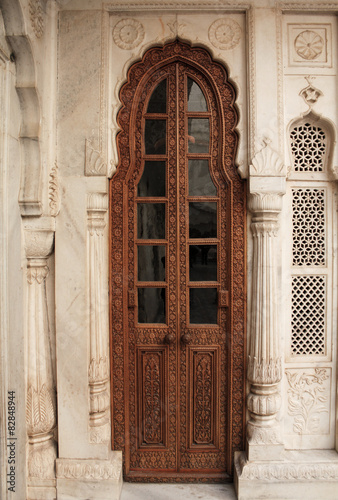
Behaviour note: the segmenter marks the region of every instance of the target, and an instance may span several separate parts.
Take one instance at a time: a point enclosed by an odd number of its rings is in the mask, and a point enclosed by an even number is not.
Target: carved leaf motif
[[[309,373],[293,373],[286,369],[286,373],[289,385],[288,394],[288,411],[289,415],[294,416],[294,422],[293,429],[296,434],[315,434],[318,430],[320,421],[319,414],[324,412],[328,413],[327,400],[327,396],[322,394],[325,390],[324,383],[329,377],[326,369],[316,368],[313,374]]]
[[[31,435],[39,433],[51,431],[54,427],[56,423],[56,412],[51,392],[52,390],[47,388],[45,384],[44,384],[39,392],[34,387],[30,386],[27,393],[26,414],[26,421],[28,428],[28,433]]]

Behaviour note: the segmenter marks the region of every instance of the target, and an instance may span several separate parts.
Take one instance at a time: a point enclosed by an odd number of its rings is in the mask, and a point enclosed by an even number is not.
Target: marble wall
[[[193,0],[164,2],[80,0],[0,0],[0,110],[1,214],[0,225],[2,256],[0,278],[1,305],[0,370],[1,475],[4,479],[9,468],[6,442],[10,435],[6,419],[8,391],[16,391],[16,492],[11,491],[2,479],[0,498],[56,499],[119,498],[121,487],[121,453],[111,451],[108,312],[108,243],[109,239],[108,184],[118,164],[116,145],[119,92],[131,64],[139,60],[148,48],[178,38],[209,50],[213,58],[225,64],[237,93],[239,146],[237,160],[239,176],[248,180],[247,271],[248,293],[248,417],[246,450],[236,456],[235,477],[238,499],[260,498],[267,493],[273,498],[334,498],[338,479],[338,463],[336,451],[336,370],[337,328],[336,307],[337,269],[336,198],[337,154],[335,147],[337,115],[337,2],[304,4],[298,1],[278,4],[269,0],[251,0],[246,3]],[[323,349],[309,355],[292,351],[292,278],[303,275],[325,277]],[[294,202],[292,196],[293,190],[324,190],[327,195],[324,213],[325,264],[295,269],[292,263]],[[321,172],[295,172],[289,131],[306,120],[322,128],[331,148]]]

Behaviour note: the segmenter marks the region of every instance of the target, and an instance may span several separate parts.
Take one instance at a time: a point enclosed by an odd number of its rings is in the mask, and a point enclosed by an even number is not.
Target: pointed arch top
[[[230,82],[227,69],[223,64],[214,60],[207,49],[200,47],[193,47],[187,43],[177,40],[167,43],[163,46],[150,48],[144,54],[141,60],[132,64],[127,73],[127,80],[122,86],[119,93],[119,98],[121,106],[117,115],[117,124],[120,131],[117,135],[117,171],[123,176],[130,163],[126,157],[125,150],[128,141],[130,125],[136,108],[133,104],[143,98],[148,91],[145,87],[147,82],[155,75],[159,75],[169,65],[175,62],[183,62],[204,76],[210,85],[217,103],[217,111],[220,121],[222,140],[222,150],[223,165],[226,175],[230,176],[237,172],[233,151],[237,149],[238,135],[236,129],[238,122],[238,112],[235,104],[236,94],[235,86]],[[232,148],[225,148],[226,144],[231,144]]]

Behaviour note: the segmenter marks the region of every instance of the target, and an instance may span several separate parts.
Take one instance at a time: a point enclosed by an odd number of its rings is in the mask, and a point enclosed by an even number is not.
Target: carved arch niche
[[[164,360],[163,373],[172,366],[171,361],[165,361],[173,350],[182,356],[177,364],[184,380],[191,378],[187,352],[202,352],[209,336],[220,341],[219,346],[211,348],[220,352],[219,398],[221,419],[217,429],[222,428],[216,440],[219,453],[214,460],[213,466],[217,472],[212,480],[231,479],[234,452],[244,448],[245,338],[245,184],[240,178],[234,161],[238,139],[236,131],[237,117],[234,88],[229,82],[226,68],[212,59],[208,51],[177,40],[163,46],[149,49],[140,61],[132,65],[120,93],[121,108],[117,119],[120,130],[117,139],[119,162],[117,170],[110,183],[110,232],[111,236],[110,257],[111,339],[113,449],[124,451],[125,472],[130,480],[141,480],[143,474],[137,475],[145,460],[150,460],[154,474],[146,479],[166,481],[195,480],[199,464],[201,470],[213,470],[207,464],[204,451],[198,450],[191,462],[196,466],[181,466],[190,469],[186,478],[178,471],[175,451],[177,446],[183,448],[187,446],[189,432],[184,430],[177,432],[181,424],[175,411],[167,420],[164,443],[165,451],[149,450],[143,461],[139,437],[132,435],[139,422],[140,400],[135,394],[138,389],[139,370],[136,366],[142,349],[155,350],[158,344]],[[156,84],[172,69],[171,82],[176,82],[176,89],[185,88],[179,72],[174,74],[175,64],[188,66],[190,74],[201,75],[209,105],[210,129],[210,172],[219,193],[219,262],[227,262],[219,272],[219,284],[224,282],[226,291],[218,294],[219,317],[224,320],[217,333],[209,326],[200,329],[200,335],[195,337],[196,332],[192,331],[192,347],[185,351],[179,341],[182,331],[177,320],[189,301],[167,306],[168,324],[177,324],[177,348],[173,348],[174,343],[171,331],[166,335],[167,341],[162,339],[165,325],[140,329],[135,314],[137,303],[137,277],[134,260],[137,254],[135,242],[137,183],[142,174],[143,117],[149,97]],[[167,148],[177,148],[177,156],[172,159],[168,154],[168,177],[166,183],[173,199],[186,190],[184,140],[181,147],[180,131],[185,129],[184,119],[178,119],[177,132],[170,132],[170,118],[168,118]],[[182,255],[187,241],[179,225],[171,224],[171,218],[177,216],[169,194],[167,198],[169,219],[168,230],[168,261],[180,261],[176,255]],[[180,403],[176,403],[170,387],[163,390],[170,408],[182,407],[180,411],[184,421],[188,419],[188,404],[181,395]],[[184,91],[177,90],[177,105],[168,99],[168,108],[173,107],[172,116],[181,116],[179,109],[184,107]],[[173,282],[181,284],[176,274],[175,266],[168,263],[168,297],[171,293]],[[173,372],[162,376],[162,381],[171,382],[177,375]],[[178,442],[174,445],[171,438],[174,433]],[[171,240],[176,251],[172,252]],[[169,96],[172,88],[169,82]]]

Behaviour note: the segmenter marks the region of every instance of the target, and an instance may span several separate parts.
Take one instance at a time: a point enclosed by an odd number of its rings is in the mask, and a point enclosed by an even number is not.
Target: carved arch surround
[[[229,412],[230,431],[229,464],[233,461],[234,452],[244,449],[244,434],[245,360],[246,294],[245,261],[246,210],[244,182],[240,179],[234,160],[238,137],[236,126],[238,119],[235,104],[235,89],[229,82],[227,71],[223,65],[213,60],[209,52],[203,48],[191,46],[178,40],[146,51],[141,61],[134,63],[129,69],[126,82],[122,86],[119,93],[121,107],[117,116],[117,123],[120,129],[117,135],[118,167],[110,183],[110,255],[114,257],[114,269],[110,268],[110,289],[111,311],[113,302],[115,306],[114,326],[111,330],[112,377],[112,412],[114,423],[112,449],[124,449],[125,423],[125,402],[123,368],[124,349],[123,336],[123,316],[122,305],[123,297],[121,285],[123,279],[123,255],[120,242],[123,237],[123,182],[130,177],[140,137],[134,138],[129,127],[138,120],[138,107],[133,104],[140,98],[153,74],[169,64],[177,61],[184,62],[203,75],[209,82],[218,105],[210,111],[214,114],[219,113],[220,132],[219,142],[223,183],[231,189],[231,204],[230,211],[233,222],[233,230],[231,236],[230,265],[232,269],[230,286],[231,306],[229,316],[233,334],[229,342],[229,366],[227,373],[230,377],[229,386]],[[118,399],[113,397],[114,393],[119,395]]]

